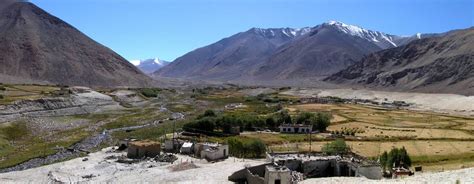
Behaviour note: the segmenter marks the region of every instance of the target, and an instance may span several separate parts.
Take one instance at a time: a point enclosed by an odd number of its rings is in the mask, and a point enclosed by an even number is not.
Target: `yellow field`
[[[449,129],[471,130],[474,129],[474,118],[470,117],[459,117],[433,113],[419,112],[404,110],[390,110],[359,105],[343,104],[338,105],[332,104],[305,104],[290,106],[287,109],[291,112],[295,113],[299,111],[320,112],[320,111],[329,112],[333,115],[333,122],[337,122],[351,120],[348,122],[358,122],[387,127],[416,128],[426,128]]]
[[[32,100],[41,98],[46,96],[48,93],[59,90],[61,88],[50,86],[46,86],[26,85],[6,85],[8,86],[3,86],[7,89],[4,91],[0,91],[0,94],[4,96],[4,99],[0,99],[0,104],[8,104],[15,101],[20,100]]]
[[[330,112],[332,115],[331,125],[328,127],[328,131],[337,132],[344,132],[348,131],[355,132],[355,136],[348,137],[347,143],[355,153],[368,157],[376,157],[385,151],[389,151],[393,148],[405,147],[409,153],[417,163],[422,165],[429,170],[457,169],[461,168],[474,166],[474,117],[462,117],[433,113],[404,110],[392,110],[369,106],[346,104],[303,104],[301,105],[293,105],[286,107],[292,115],[302,111],[311,112]],[[277,151],[309,151],[309,139],[304,137],[305,135],[293,135],[300,138],[289,139],[281,135],[265,136],[261,138],[265,142],[271,144],[270,149]],[[311,151],[320,151],[323,145],[328,142],[313,137]],[[294,141],[285,141],[285,139]]]
[[[389,138],[398,137],[408,137],[412,139],[474,139],[474,135],[468,133],[464,131],[458,130],[444,129],[422,128],[406,128],[390,127],[374,125],[368,123],[356,122],[349,123],[333,125],[327,129],[331,131],[342,130],[346,128],[356,129],[364,131],[363,133],[357,133],[356,136],[361,137],[373,138],[376,137],[384,137],[388,136]]]
[[[351,147],[352,151],[358,154],[368,157],[375,157],[379,155],[385,151],[389,151],[393,148],[405,147],[411,156],[449,155],[453,155],[470,153],[474,153],[474,142],[470,141],[408,141],[386,142],[381,142],[375,141],[371,142],[365,141],[347,141],[346,143]],[[295,149],[302,151],[309,151],[309,142],[300,142],[296,143],[286,143],[278,145],[274,145],[269,148],[274,150],[285,151],[295,151]],[[322,146],[328,142],[322,141],[324,142],[312,142],[311,147],[313,151],[321,151]]]

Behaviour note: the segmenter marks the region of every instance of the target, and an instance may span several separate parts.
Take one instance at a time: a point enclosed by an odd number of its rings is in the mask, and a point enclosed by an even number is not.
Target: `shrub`
[[[158,97],[158,95],[161,90],[156,88],[143,88],[145,89],[140,89],[140,93],[144,96],[149,98],[153,98]]]
[[[3,86],[0,86],[0,91],[5,91],[7,89]]]
[[[204,117],[215,117],[216,115],[216,113],[212,110],[208,109],[210,110],[206,110],[204,114]]]
[[[226,140],[229,145],[229,150],[232,155],[239,157],[246,157],[257,158],[262,157],[262,156],[266,151],[266,146],[261,140],[257,139],[241,139],[234,137],[232,137]]]
[[[4,96],[2,95],[0,95],[0,99],[4,99]]]
[[[347,145],[343,139],[336,139],[335,141],[325,144],[322,149],[322,152],[329,155],[341,155],[349,152],[350,150],[350,149]]]

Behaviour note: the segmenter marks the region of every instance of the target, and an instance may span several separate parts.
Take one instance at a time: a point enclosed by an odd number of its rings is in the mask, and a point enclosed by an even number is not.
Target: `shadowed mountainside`
[[[0,76],[5,76],[0,78],[0,82],[12,82],[19,83],[23,82],[50,83],[68,85],[97,86],[104,86],[108,87],[119,86],[145,86],[149,84],[151,80],[134,66],[119,55],[91,39],[70,25],[56,17],[53,16],[31,3],[25,2],[14,2],[10,0],[0,2],[0,38]]]

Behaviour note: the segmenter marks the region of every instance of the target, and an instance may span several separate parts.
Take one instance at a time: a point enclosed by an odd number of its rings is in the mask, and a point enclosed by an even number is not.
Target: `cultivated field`
[[[356,132],[354,136],[346,136],[353,151],[362,155],[369,157],[376,157],[384,151],[388,151],[394,147],[405,147],[413,157],[416,164],[425,165],[429,165],[431,169],[446,169],[444,166],[448,168],[465,167],[474,165],[474,131],[472,131],[474,123],[474,117],[455,116],[444,114],[404,110],[394,110],[377,107],[349,104],[299,104],[286,107],[293,113],[300,111],[321,112],[330,112],[333,116],[332,125],[327,129],[332,132]],[[280,144],[276,144],[272,148],[276,150],[287,150],[297,149],[303,151],[309,151],[309,141],[303,142]],[[312,150],[320,150],[325,143],[316,139],[312,146]]]

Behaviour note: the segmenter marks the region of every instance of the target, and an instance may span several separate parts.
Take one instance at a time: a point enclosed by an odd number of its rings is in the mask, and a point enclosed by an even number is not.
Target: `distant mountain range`
[[[290,28],[266,29],[254,28],[221,40],[213,44],[195,50],[177,59],[169,65],[155,72],[154,76],[201,79],[208,80],[265,80],[311,78],[325,76],[335,73],[355,63],[367,54],[385,49],[396,47],[407,43],[411,40],[419,39],[422,35],[416,35],[407,37],[391,35],[376,31],[369,30],[335,21],[331,21],[311,28],[294,29]]]
[[[7,83],[48,83],[68,85],[95,86],[104,86],[108,87],[123,86],[146,86],[151,82],[151,78],[148,77],[118,54],[91,39],[70,25],[58,18],[53,16],[31,3],[23,1],[5,0],[1,0],[0,6],[0,82]]]
[[[303,86],[315,81],[326,84],[330,83],[340,87],[360,87],[387,90],[455,93],[473,95],[474,91],[474,28],[459,30],[436,34],[417,34],[410,36],[399,36],[366,29],[336,21],[330,21],[316,26],[297,29],[291,28],[276,28],[268,29],[254,28],[236,34],[207,46],[201,47],[178,58],[171,63],[157,59],[134,61],[135,66],[116,53],[91,39],[67,23],[49,14],[31,3],[17,0],[2,0],[0,6],[0,83],[45,83],[99,87],[115,87],[119,86],[140,87],[168,80],[153,81],[147,74],[160,79],[176,78],[210,82],[222,82],[260,84],[267,84],[271,82],[278,85],[297,84]]]
[[[439,36],[413,41],[408,44],[403,46],[385,50],[371,54],[365,57],[359,62],[329,77],[324,80],[336,83],[340,85],[349,85],[382,89],[393,89],[409,91],[422,91],[424,92],[474,94],[474,28],[452,31]]]
[[[410,36],[399,36],[371,30],[335,21],[330,21],[311,28],[295,29],[290,28],[270,29],[253,28],[221,40],[213,44],[195,50],[177,59],[169,65],[155,72],[154,76],[234,82],[251,81],[260,84],[278,81],[290,81],[294,83],[323,80],[341,87],[363,87],[387,90],[456,93],[463,94],[474,94],[474,39],[473,28],[434,34],[417,34]]]
[[[146,74],[151,74],[161,68],[169,64],[170,62],[162,60],[158,59],[160,58],[155,58],[153,59],[140,60],[136,60],[130,61],[130,62]]]
[[[276,29],[265,29],[253,28],[245,32],[242,32],[227,38],[221,40],[211,45],[200,48],[188,53],[181,57],[177,58],[174,62],[154,73],[157,76],[186,78],[190,77],[204,79],[215,79],[228,80],[240,77],[250,68],[259,63],[261,59],[266,57],[274,53],[276,49],[298,37],[307,34],[311,28],[295,29],[288,28]]]

